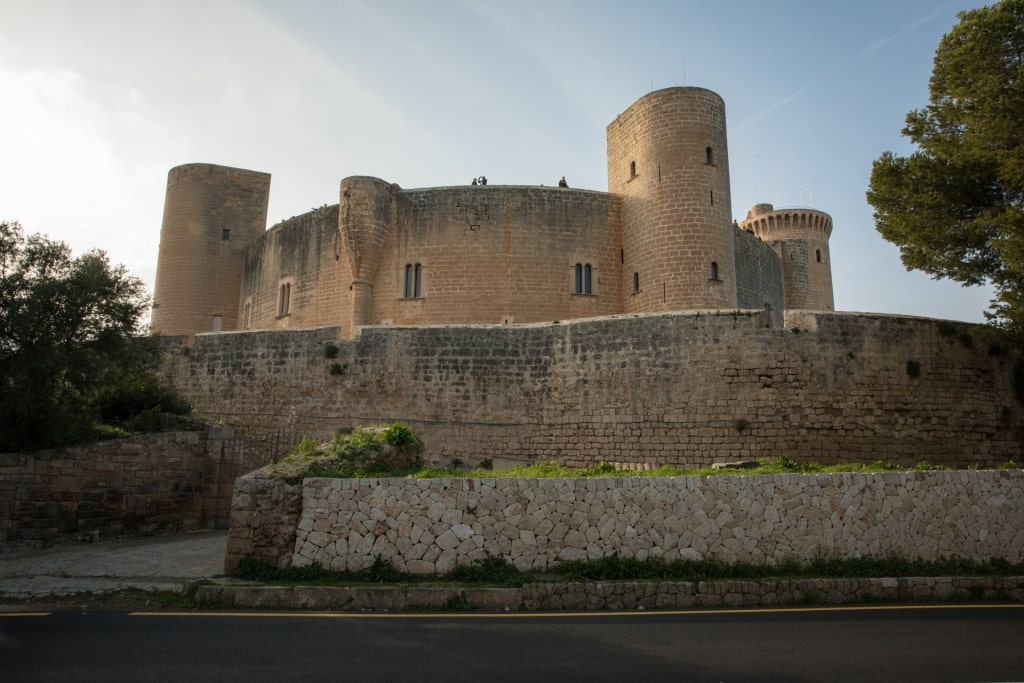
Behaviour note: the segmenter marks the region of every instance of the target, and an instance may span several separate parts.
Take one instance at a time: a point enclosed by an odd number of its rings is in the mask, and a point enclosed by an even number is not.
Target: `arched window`
[[[718,263],[713,261],[711,263],[710,280],[718,280],[719,278]]]
[[[590,263],[586,264],[576,263],[574,269],[574,294],[592,294],[592,267]]]
[[[706,156],[705,163],[708,164],[713,164],[713,151],[712,147],[708,146],[705,151]]]
[[[638,293],[640,290],[640,285],[639,276],[638,272],[634,272],[633,277],[633,293]]]

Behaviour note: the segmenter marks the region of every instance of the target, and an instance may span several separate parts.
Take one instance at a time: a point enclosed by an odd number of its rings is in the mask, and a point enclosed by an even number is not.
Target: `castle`
[[[780,327],[785,309],[833,310],[829,241],[833,220],[825,213],[809,209],[776,210],[769,204],[757,204],[740,224],[732,220],[725,108],[721,97],[705,88],[677,87],[648,93],[607,127],[608,193],[568,188],[484,185],[406,190],[374,177],[348,177],[341,182],[339,201],[265,229],[270,182],[269,174],[206,164],[190,164],[172,169],[169,174],[152,315],[152,330],[166,335],[193,335],[200,332],[338,326],[343,340],[365,325],[507,324],[687,310],[762,309],[767,324]]]
[[[643,467],[665,464],[702,466],[725,459],[779,456],[823,462],[891,460],[989,467],[1024,456],[1023,391],[1013,377],[1024,372],[1019,350],[985,346],[967,324],[890,315],[834,312],[830,264],[831,217],[819,211],[756,205],[742,222],[732,221],[724,105],[719,95],[700,88],[672,88],[646,94],[607,126],[608,193],[567,188],[482,185],[405,190],[377,178],[351,177],[341,181],[339,201],[265,229],[270,175],[214,165],[181,165],[169,174],[151,327],[166,338],[166,371],[199,413],[247,433],[281,430],[326,437],[337,429],[401,419],[418,433],[432,462],[443,463],[553,461],[572,466],[604,462]]]

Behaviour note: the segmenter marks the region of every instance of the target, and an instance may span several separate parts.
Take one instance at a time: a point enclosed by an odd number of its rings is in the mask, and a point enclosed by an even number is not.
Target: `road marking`
[[[0,618],[9,617],[33,617],[50,616],[52,612],[0,612]]]
[[[604,617],[640,617],[779,614],[779,613],[897,611],[985,609],[1024,609],[1024,604],[963,604],[953,605],[930,604],[926,605],[898,605],[766,608],[678,610],[641,610],[619,611],[519,612],[470,613],[450,612],[322,612],[310,611],[281,612],[203,611],[177,612],[130,612],[128,616],[145,617],[173,617],[177,616],[202,617],[279,618],[327,618],[372,619],[506,619]]]

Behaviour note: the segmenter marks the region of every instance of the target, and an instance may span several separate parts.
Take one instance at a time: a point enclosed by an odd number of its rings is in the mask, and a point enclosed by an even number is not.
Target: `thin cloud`
[[[837,73],[845,70],[854,64],[875,56],[879,52],[891,43],[929,23],[938,17],[948,14],[949,9],[957,3],[951,1],[918,20],[909,24],[890,35],[868,44],[857,52],[853,56],[839,62],[830,68],[822,75],[801,87],[794,92],[760,111],[756,115],[745,120],[736,126],[735,130],[739,132],[751,126],[803,96],[816,88],[824,81],[832,81]]]

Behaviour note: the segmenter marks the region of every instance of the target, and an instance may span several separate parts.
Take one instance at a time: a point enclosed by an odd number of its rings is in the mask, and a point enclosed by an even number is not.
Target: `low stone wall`
[[[777,564],[789,559],[876,557],[1002,559],[1016,563],[1024,560],[1024,470],[1000,471],[950,471],[657,478],[524,479],[305,479],[292,554],[286,542],[263,541],[261,555],[246,545],[255,533],[278,535],[291,533],[281,516],[267,515],[276,506],[258,501],[279,498],[280,482],[251,478],[236,492],[230,543],[277,567],[318,563],[333,570],[361,570],[381,557],[408,574],[442,574],[490,555],[504,557],[521,570],[543,570],[565,561],[595,559],[610,556],[696,560],[710,557],[726,563]],[[277,520],[276,527],[255,531],[268,516]]]
[[[194,598],[198,604],[227,608],[340,610],[345,611],[401,611],[451,608],[506,612],[525,610],[620,610],[851,604],[902,602],[992,601],[1024,602],[1024,576],[1005,577],[934,577],[764,580],[752,581],[649,582],[645,581],[601,582],[538,582],[512,588],[468,587],[458,585],[346,587],[295,586],[237,586],[207,585],[198,587]]]
[[[232,506],[230,531],[225,560],[225,572],[230,574],[235,572],[243,558],[250,557],[275,568],[283,568],[291,566],[296,534],[302,510],[302,485],[263,477],[258,471],[236,479]]]

